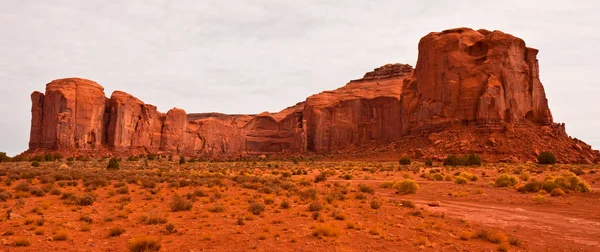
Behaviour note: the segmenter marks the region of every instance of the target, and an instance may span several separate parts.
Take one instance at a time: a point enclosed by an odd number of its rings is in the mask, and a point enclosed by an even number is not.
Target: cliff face
[[[402,136],[400,129],[401,124],[400,99],[403,82],[411,78],[413,69],[410,65],[396,64],[389,64],[368,73],[361,79],[352,81],[345,86],[333,91],[327,91],[308,97],[303,111],[308,123],[308,146],[310,150],[317,152],[325,152],[345,148],[352,145],[367,144],[381,144],[391,142],[398,139]]]
[[[287,152],[302,153],[306,152],[306,126],[301,114],[302,105],[293,107],[274,115],[266,112],[257,116],[230,117],[225,115],[218,118],[210,116],[188,121],[186,111],[175,108],[165,114],[158,112],[155,106],[144,103],[132,95],[116,90],[109,99],[105,97],[102,87],[93,81],[76,78],[54,80],[46,86],[46,93],[35,92],[31,95],[32,103],[32,124],[30,138],[30,151],[57,150],[67,152],[92,152],[97,150],[121,153],[139,153],[152,152],[177,153],[187,155],[220,155],[257,154]]]
[[[536,49],[526,47],[524,41],[511,35],[499,31],[473,30],[466,28],[459,28],[436,33],[430,33],[419,41],[419,55],[414,76],[405,88],[401,97],[403,105],[403,132],[416,131],[427,128],[443,127],[456,123],[519,123],[526,120],[536,124],[545,125],[553,123],[552,117],[539,76]]]
[[[36,91],[32,95],[32,120],[29,152],[60,151],[68,153],[105,154],[169,153],[193,156],[211,156],[236,157],[240,155],[326,153],[347,153],[357,155],[387,152],[395,155],[406,154],[416,157],[439,157],[446,154],[476,152],[495,160],[507,158],[525,160],[533,160],[538,151],[553,150],[561,160],[568,162],[589,162],[600,159],[600,154],[581,141],[568,137],[564,125],[554,124],[539,74],[536,49],[526,47],[523,40],[502,32],[459,28],[428,34],[419,41],[419,55],[416,68],[401,64],[387,64],[338,89],[310,96],[305,101],[274,114],[265,112],[258,115],[188,114],[183,110],[175,108],[163,115],[155,106],[144,103],[132,95],[119,91],[106,98],[102,87],[93,81],[75,78],[56,80],[47,85],[45,94]]]

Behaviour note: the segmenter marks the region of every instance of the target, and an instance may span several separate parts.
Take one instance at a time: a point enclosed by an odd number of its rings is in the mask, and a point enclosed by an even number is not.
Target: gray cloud
[[[0,149],[13,155],[27,149],[30,119],[29,94],[34,90],[43,90],[45,84],[54,79],[76,76],[94,80],[105,86],[107,95],[117,89],[131,93],[165,111],[173,107],[183,108],[190,112],[259,113],[266,110],[277,111],[323,90],[336,88],[378,66],[394,62],[416,64],[418,40],[427,33],[455,27],[469,27],[501,30],[522,38],[531,46],[539,49],[541,75],[556,121],[566,122],[568,133],[596,146],[600,146],[599,114],[596,96],[600,93],[599,80],[591,77],[599,67],[600,48],[596,45],[600,38],[600,4],[593,1],[363,1],[298,0],[294,1],[268,0],[239,1],[147,0],[24,0],[20,1],[5,1],[0,9],[0,83],[2,115]]]

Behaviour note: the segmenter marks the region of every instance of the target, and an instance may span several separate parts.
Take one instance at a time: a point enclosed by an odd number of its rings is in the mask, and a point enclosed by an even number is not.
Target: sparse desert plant
[[[251,204],[249,208],[249,212],[253,213],[254,215],[258,215],[264,211],[265,209],[265,205],[261,203],[260,203],[255,202]]]
[[[69,236],[69,234],[64,230],[59,230],[53,235],[52,240],[55,241],[63,241],[68,240]]]
[[[144,215],[141,218],[141,223],[148,225],[152,225],[165,224],[167,221],[166,217],[153,213],[152,214]]]
[[[35,160],[33,162],[32,160],[31,166],[34,167],[39,167],[40,165],[39,161]]]
[[[402,200],[401,203],[402,207],[409,208],[415,208],[415,206],[413,202],[409,200]]]
[[[308,206],[309,211],[313,212],[317,212],[322,210],[323,209],[323,205],[320,203],[316,201],[313,201],[309,206],[309,208]]]
[[[176,233],[177,231],[177,230],[174,225],[175,224],[170,223],[166,225],[165,228],[168,233]]]
[[[409,179],[405,179],[397,184],[395,187],[398,190],[397,193],[410,194],[415,194],[419,187],[417,182],[413,180]]]
[[[224,212],[225,208],[224,206],[218,203],[216,203],[216,204],[208,208],[208,211],[213,213],[217,213]]]
[[[481,159],[479,155],[477,154],[472,153],[465,157],[462,158],[467,160],[464,163],[464,165],[469,166],[481,166]]]
[[[411,162],[410,158],[406,157],[403,157],[399,159],[399,164],[402,165],[410,165],[411,163]]]
[[[193,202],[189,201],[182,197],[176,194],[177,195],[174,195],[170,204],[170,207],[173,212],[184,211],[189,211],[192,207],[193,206]]]
[[[111,158],[108,163],[107,168],[107,170],[118,170],[120,168],[119,163],[119,159],[115,158]]]
[[[468,179],[466,178],[461,176],[457,176],[456,178],[455,176],[454,183],[457,184],[466,184],[468,183]]]
[[[133,238],[128,241],[128,248],[130,252],[144,252],[159,251],[161,246],[160,245],[158,241],[154,238],[146,236],[142,236],[144,237],[137,237]]]
[[[549,152],[545,151],[540,153],[537,158],[539,164],[555,164],[557,160],[556,159],[555,155],[551,152]]]
[[[550,193],[551,196],[553,197],[562,196],[566,195],[566,194],[563,190],[559,188],[557,188],[553,189]]]
[[[283,209],[289,209],[290,205],[288,201],[286,200],[285,200],[281,202],[280,207]]]
[[[460,166],[462,162],[458,156],[454,155],[451,154],[446,157],[446,159],[444,159],[443,164],[445,166]]]
[[[31,245],[31,243],[28,239],[24,238],[18,238],[14,240],[13,245],[19,247],[26,247]]]
[[[498,187],[505,187],[514,186],[518,184],[519,183],[519,179],[515,176],[505,173],[503,174],[501,174],[495,181],[495,186]]]
[[[431,166],[429,167],[433,166],[433,161],[431,159],[427,158],[424,163],[426,166]]]
[[[313,230],[312,232],[313,236],[318,237],[323,236],[328,237],[332,237],[340,235],[340,231],[337,226],[336,226],[332,224],[317,224]]]
[[[317,176],[315,177],[314,182],[317,183],[321,182],[326,181],[327,177],[326,173],[324,172],[321,173]]]
[[[370,204],[371,208],[374,209],[378,209],[380,208],[382,204],[380,200],[376,199],[373,199]]]
[[[124,233],[125,233],[125,229],[119,226],[114,226],[109,229],[109,237],[114,237],[119,236]]]
[[[186,161],[185,157],[181,156],[179,162],[180,165],[182,165],[186,163]]]
[[[358,187],[360,192],[362,192],[372,194],[374,193],[374,191],[373,187],[365,184],[359,184]]]
[[[537,181],[536,179],[532,179],[526,184],[518,189],[521,192],[538,192],[541,190],[551,193],[555,189],[560,188],[564,192],[591,192],[591,186],[582,179],[571,172],[564,172],[559,176],[555,177],[550,175],[546,176],[545,180],[542,182]]]

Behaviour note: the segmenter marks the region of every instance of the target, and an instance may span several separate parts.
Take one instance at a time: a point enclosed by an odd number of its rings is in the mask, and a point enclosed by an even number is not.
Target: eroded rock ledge
[[[115,155],[145,153],[169,153],[192,156],[232,157],[263,154],[302,155],[309,153],[353,153],[364,155],[366,151],[406,155],[436,157],[450,153],[463,153],[476,152],[493,160],[509,159],[530,160],[535,158],[535,152],[552,150],[565,162],[597,162],[600,154],[588,145],[567,135],[563,124],[554,123],[539,76],[537,50],[526,46],[523,40],[503,32],[460,28],[427,34],[420,40],[418,61],[415,69],[406,64],[386,64],[338,89],[310,96],[304,101],[276,113],[265,112],[257,115],[228,115],[216,113],[187,114],[184,110],[174,108],[165,113],[127,93],[116,91],[107,99],[103,87],[93,81],[77,78],[59,79],[46,84],[46,93],[32,92],[32,120],[29,153],[49,151],[103,155]]]

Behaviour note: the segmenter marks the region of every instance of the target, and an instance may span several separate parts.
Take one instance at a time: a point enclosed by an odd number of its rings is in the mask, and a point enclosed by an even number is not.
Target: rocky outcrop
[[[352,145],[365,144],[382,144],[399,139],[402,135],[399,130],[401,121],[400,104],[399,100],[401,95],[403,82],[410,79],[413,70],[411,66],[402,64],[388,64],[368,73],[361,79],[352,81],[345,86],[333,91],[327,91],[308,97],[303,111],[308,123],[308,148],[316,152],[326,152],[347,147]]]
[[[257,115],[228,115],[216,113],[186,114],[185,110],[174,108],[164,114],[133,96],[117,90],[107,99],[102,87],[93,81],[75,78],[56,80],[47,85],[45,94],[36,91],[32,95],[32,118],[29,153],[52,151],[105,155],[152,153],[177,154],[191,156],[227,157],[270,154],[293,155],[312,153],[332,153],[354,156],[407,155],[417,158],[439,158],[450,153],[478,153],[490,161],[516,161],[534,160],[538,151],[553,151],[562,162],[590,163],[600,160],[600,154],[588,145],[567,135],[563,124],[554,123],[539,76],[536,49],[527,48],[523,40],[502,32],[460,28],[427,34],[419,43],[419,57],[415,68],[402,64],[388,64],[365,74],[363,78],[351,81],[343,87],[311,96],[304,101],[276,113],[263,112]]]
[[[30,143],[30,149],[41,148],[57,149],[72,148],[87,150],[91,150],[101,146],[104,134],[103,127],[106,99],[103,91],[103,87],[92,81],[81,79],[60,79],[47,84],[45,95],[35,91],[31,96],[32,100],[32,123]]]
[[[552,116],[548,107],[544,90],[539,78],[536,49],[526,47],[524,41],[511,35],[499,31],[475,30],[464,28],[459,28],[436,33],[430,33],[419,41],[419,56],[414,76],[405,87],[402,96],[403,132],[417,131],[434,127],[442,128],[453,124],[485,122],[504,123],[519,123],[526,120],[541,125],[552,124]]]

